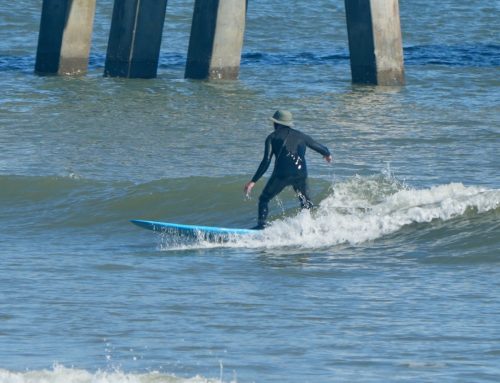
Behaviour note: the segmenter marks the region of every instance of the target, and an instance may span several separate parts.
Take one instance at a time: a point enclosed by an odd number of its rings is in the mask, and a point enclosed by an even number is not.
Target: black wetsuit
[[[306,147],[308,147],[325,156],[331,156],[328,148],[318,143],[307,135],[286,126],[278,125],[274,132],[269,135],[265,142],[265,147],[264,156],[258,169],[252,179],[252,182],[257,182],[264,174],[267,170],[271,162],[273,154],[275,157],[275,163],[273,172],[262,193],[259,198],[258,227],[256,228],[261,228],[265,225],[268,213],[268,205],[269,201],[282,191],[287,186],[292,186],[298,197],[303,208],[312,208],[312,203],[308,195],[307,176],[307,168],[305,158]]]

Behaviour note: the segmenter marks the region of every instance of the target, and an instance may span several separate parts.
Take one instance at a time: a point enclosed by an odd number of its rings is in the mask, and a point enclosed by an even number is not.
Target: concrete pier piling
[[[239,72],[245,25],[246,9],[247,0],[196,0],[195,4],[185,72],[185,77],[193,79],[237,79]]]
[[[399,14],[399,0],[345,0],[352,79],[353,83],[381,85],[404,85],[404,67],[401,30]],[[248,0],[195,0],[185,73],[185,78],[210,80],[237,79],[239,74]],[[114,0],[114,5],[104,71],[104,76],[134,78],[155,78],[157,73],[167,0]],[[96,0],[43,0],[43,5],[35,68],[37,74],[79,74],[87,71]]]
[[[93,23],[95,11],[95,0],[44,0],[43,2],[39,36],[35,67],[35,72],[42,75],[51,74],[69,75],[82,74],[87,71]]]
[[[164,22],[167,4],[167,0],[115,0],[106,58],[104,75],[112,77],[141,78],[156,78]]]
[[[353,83],[360,83],[380,85],[404,85],[404,69],[401,31],[398,0],[345,0],[352,79]]]

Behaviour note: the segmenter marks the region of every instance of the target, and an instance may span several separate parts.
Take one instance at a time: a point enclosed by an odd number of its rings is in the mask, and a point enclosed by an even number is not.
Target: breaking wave
[[[407,229],[404,235],[408,241],[420,232],[432,232],[437,222],[446,224],[449,232],[437,233],[435,239],[448,235],[454,226],[461,226],[464,233],[473,231],[484,232],[499,220],[488,220],[488,214],[498,215],[500,211],[500,190],[474,186],[466,186],[461,183],[453,183],[422,189],[411,188],[392,178],[380,176],[371,178],[358,177],[333,185],[330,192],[312,212],[305,210],[293,215],[275,220],[264,231],[244,237],[234,237],[222,246],[237,247],[266,248],[285,247],[307,249],[326,248],[341,244],[350,244],[355,245],[379,239],[391,235],[400,234],[403,229]],[[200,242],[198,246],[216,246],[205,242]],[[168,245],[164,239],[161,247],[168,250]],[[492,233],[491,240],[498,241]],[[484,218],[475,221],[471,218]]]
[[[199,376],[188,378],[184,378],[173,375],[168,375],[160,372],[136,373],[126,373],[118,370],[109,372],[105,371],[90,372],[84,369],[68,368],[61,365],[56,365],[51,369],[36,370],[23,372],[16,372],[3,369],[0,369],[0,383],[50,383],[54,382],[69,383],[165,383],[213,383],[234,382],[233,380],[229,381],[225,381],[221,377],[217,379],[211,379]]]
[[[298,211],[296,197],[288,190],[270,203],[271,223],[266,230],[244,237],[235,237],[226,242],[217,244],[201,241],[186,243],[161,236],[159,246],[161,250],[222,246],[229,247],[266,248],[289,247],[307,249],[327,248],[341,244],[355,245],[393,236],[403,236],[403,242],[441,240],[453,236],[465,242],[467,236],[480,247],[485,240],[494,248],[498,243],[500,204],[500,190],[486,187],[453,183],[421,188],[410,187],[389,174],[381,174],[373,176],[358,176],[332,183],[325,180],[311,180],[313,200],[320,201],[313,211]],[[80,235],[84,232],[108,231],[112,236],[137,234],[137,229],[129,223],[129,219],[143,219],[209,226],[248,227],[254,224],[257,200],[244,201],[241,188],[246,179],[239,176],[214,178],[206,177],[194,177],[160,180],[142,184],[135,184],[127,182],[86,180],[67,177],[36,177],[0,176],[0,198],[4,202],[0,207],[2,222],[11,232],[71,230]]]

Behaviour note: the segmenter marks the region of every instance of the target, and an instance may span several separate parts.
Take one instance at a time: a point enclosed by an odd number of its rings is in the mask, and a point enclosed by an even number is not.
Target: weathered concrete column
[[[353,83],[364,83],[380,85],[404,85],[404,69],[401,31],[398,0],[345,0],[352,78]]]
[[[95,8],[95,0],[44,0],[43,4],[35,68],[35,72],[39,74],[81,74],[87,71]]]
[[[107,52],[104,75],[114,77],[141,78],[156,78],[164,22],[167,3],[167,0],[115,0]]]
[[[194,10],[185,74],[185,78],[200,79],[237,79],[239,72],[245,25],[246,7],[247,0],[196,0]]]

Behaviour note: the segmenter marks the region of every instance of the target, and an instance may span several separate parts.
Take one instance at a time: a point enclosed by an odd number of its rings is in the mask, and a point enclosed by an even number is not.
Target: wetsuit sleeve
[[[303,135],[305,136],[305,140],[307,147],[308,147],[324,156],[324,157],[332,155],[331,154],[329,150],[326,146],[325,146],[315,141],[314,139],[307,135]]]
[[[272,148],[272,143],[271,145],[272,139],[270,134],[265,141],[265,146],[264,155],[262,160],[256,172],[251,181],[255,183],[256,182],[262,177],[267,170],[271,162],[272,156],[273,155]]]

